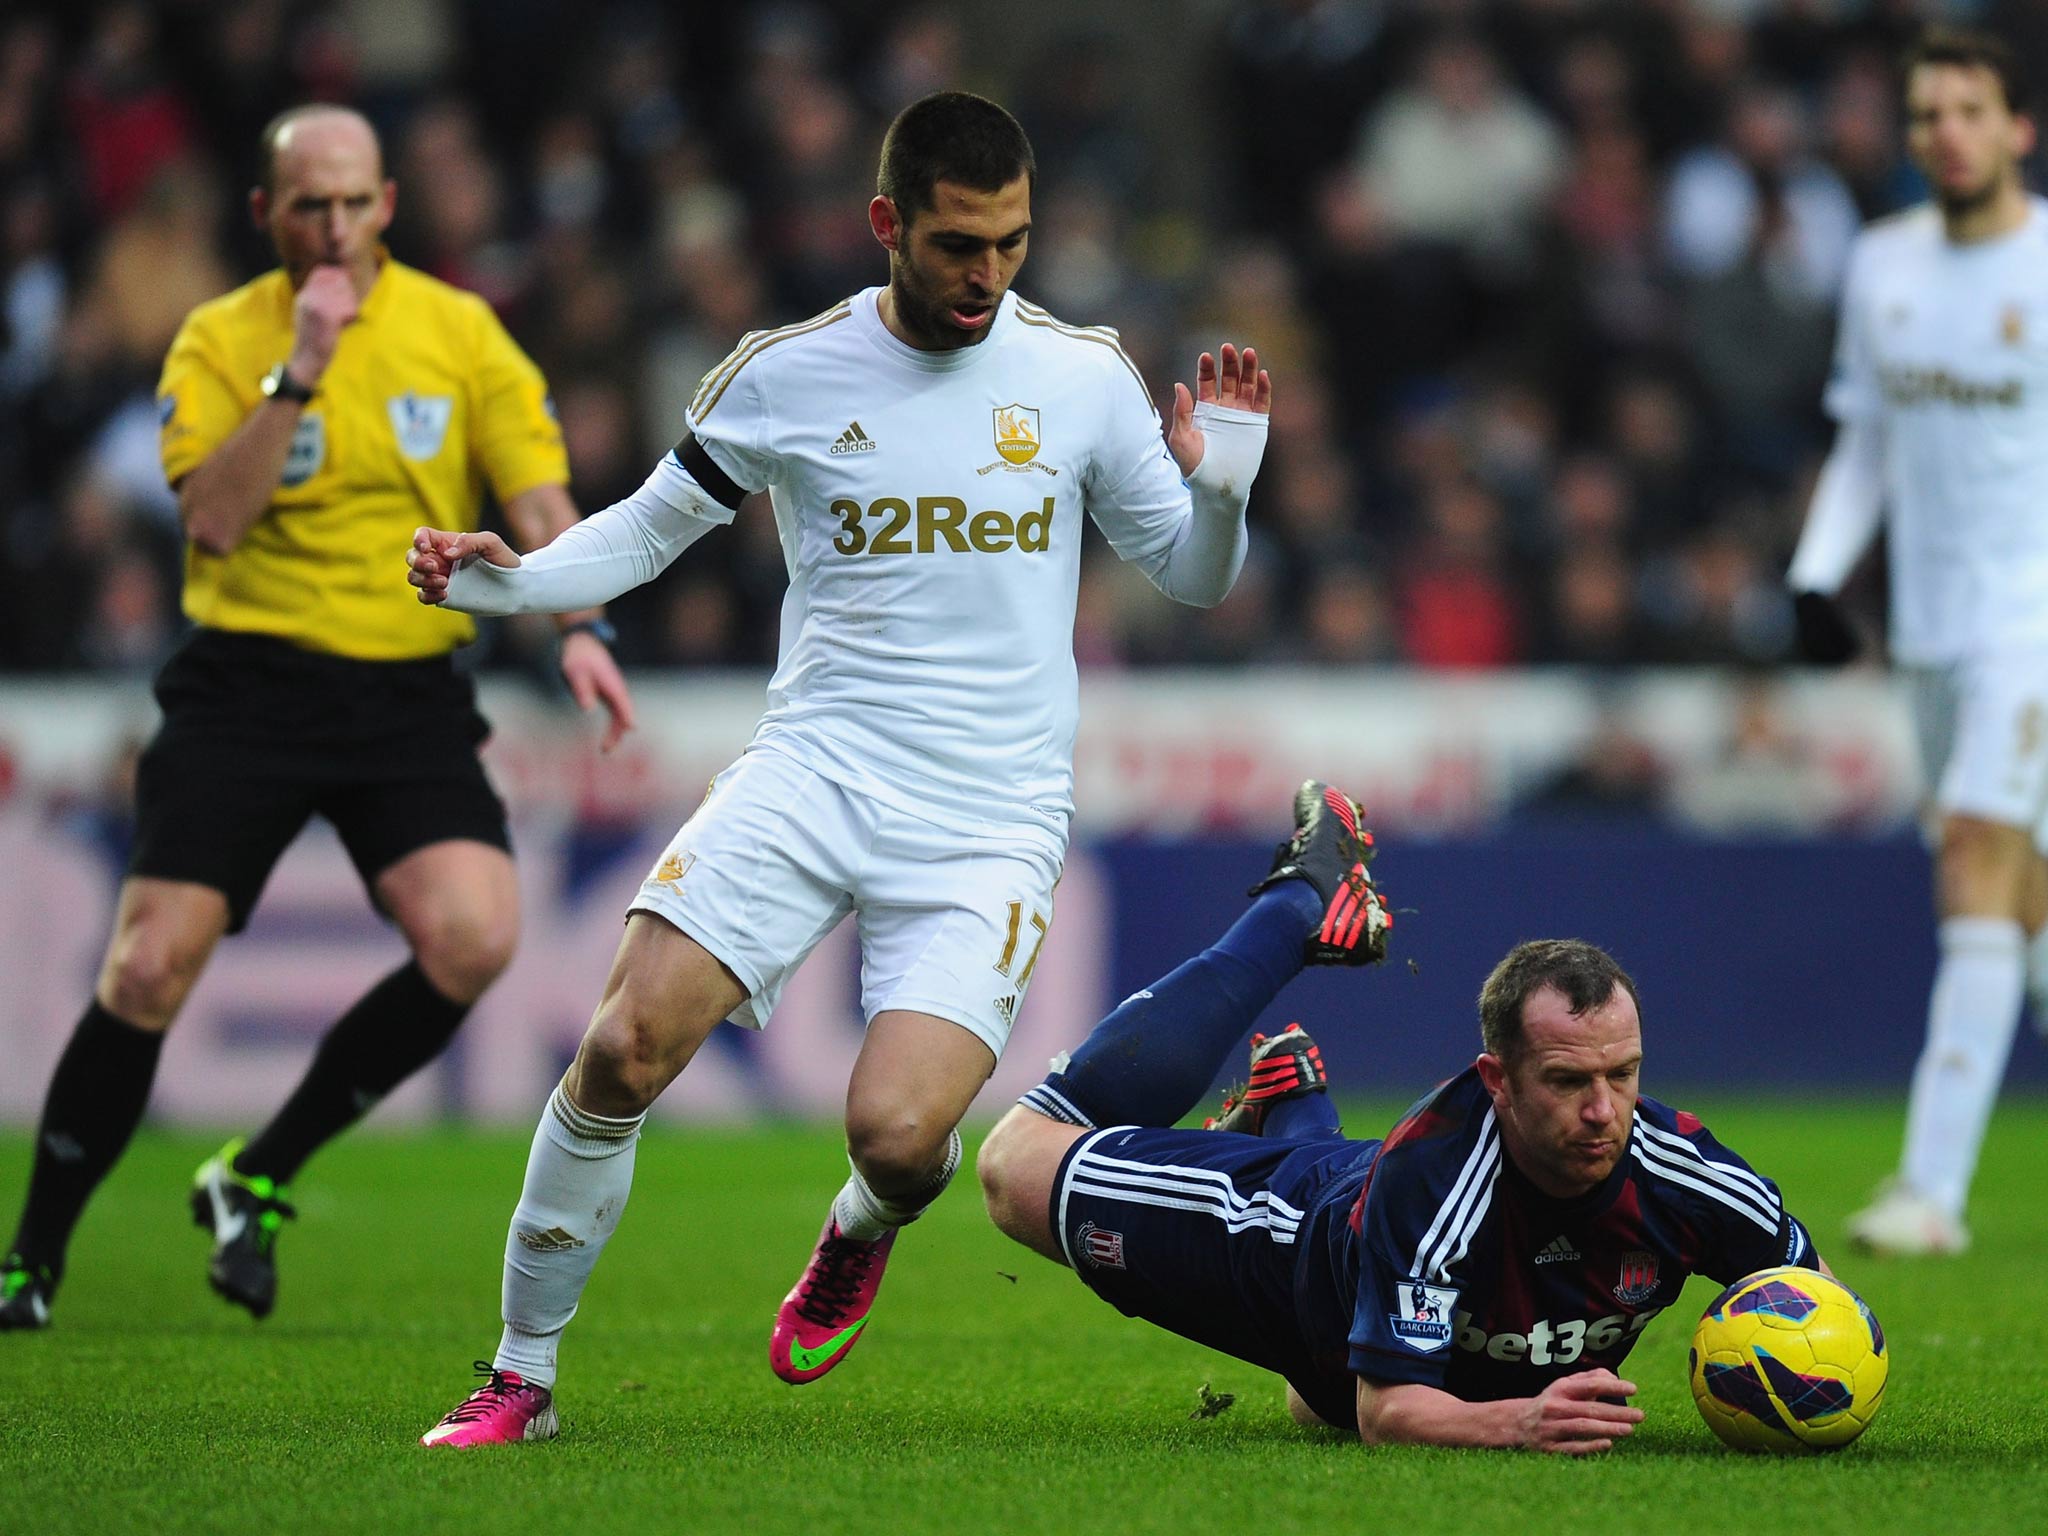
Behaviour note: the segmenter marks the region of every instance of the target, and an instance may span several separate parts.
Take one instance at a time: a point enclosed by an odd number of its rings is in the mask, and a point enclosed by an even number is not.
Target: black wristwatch
[[[614,625],[604,618],[594,618],[579,621],[563,628],[559,633],[559,638],[564,641],[570,636],[579,633],[589,633],[609,649],[616,646],[618,634]]]
[[[303,405],[314,397],[315,390],[301,383],[290,374],[287,363],[279,362],[261,379],[260,388],[265,398],[280,399]]]

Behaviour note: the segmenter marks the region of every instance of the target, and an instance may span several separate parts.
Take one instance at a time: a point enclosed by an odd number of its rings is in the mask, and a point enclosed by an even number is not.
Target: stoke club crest
[[[1612,1291],[1617,1300],[1627,1305],[1639,1305],[1650,1300],[1655,1294],[1659,1285],[1659,1266],[1656,1254],[1641,1250],[1629,1250],[1622,1254],[1619,1279]]]

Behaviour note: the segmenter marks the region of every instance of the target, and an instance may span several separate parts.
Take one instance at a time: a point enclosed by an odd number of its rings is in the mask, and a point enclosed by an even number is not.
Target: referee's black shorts
[[[201,628],[166,663],[154,686],[164,722],[138,764],[136,837],[129,874],[205,884],[221,891],[230,903],[230,932],[242,930],[277,859],[314,814],[333,824],[366,886],[386,868],[423,845],[450,839],[477,840],[510,851],[504,807],[478,762],[477,749],[490,730],[476,708],[473,684],[445,657],[393,662],[363,661],[310,651],[274,638]]]

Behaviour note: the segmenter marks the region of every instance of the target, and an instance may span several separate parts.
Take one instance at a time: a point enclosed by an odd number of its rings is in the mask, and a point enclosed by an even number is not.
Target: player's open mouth
[[[988,322],[994,311],[994,305],[980,307],[954,306],[950,312],[954,323],[965,329],[977,329]]]

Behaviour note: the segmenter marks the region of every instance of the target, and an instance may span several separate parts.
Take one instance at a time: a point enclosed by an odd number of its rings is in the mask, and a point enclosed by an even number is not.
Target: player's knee
[[[1961,814],[1945,816],[1935,869],[1941,908],[1944,916],[2023,917],[2038,856],[2029,829]]]
[[[417,961],[436,988],[460,1003],[475,1002],[510,963],[519,937],[517,907],[507,904],[502,911],[493,906],[440,911],[416,922],[410,935]]]
[[[863,1178],[876,1193],[887,1196],[905,1193],[929,1181],[944,1159],[953,1125],[907,1104],[871,1108],[849,1108],[846,1127],[849,1156]]]
[[[169,1026],[196,981],[211,946],[182,940],[176,935],[151,927],[126,929],[116,937],[103,971],[99,994],[114,1015],[141,1029],[161,1031]]]
[[[645,1111],[673,1079],[677,1069],[663,1043],[662,1033],[655,1020],[619,1003],[617,998],[607,1001],[583,1039],[576,1061],[577,1104],[598,1114],[629,1115]]]
[[[977,1154],[975,1168],[987,1211],[992,1223],[1006,1235],[1014,1238],[1018,1235],[1013,1228],[1018,1208],[1015,1198],[1011,1153],[1014,1138],[1006,1134],[1007,1121],[991,1131]]]
[[[976,1158],[976,1173],[991,1222],[1011,1239],[1036,1247],[1046,1219],[1045,1181],[1033,1151],[1029,1124],[1017,1118],[1027,1112],[1014,1110],[987,1136]]]

